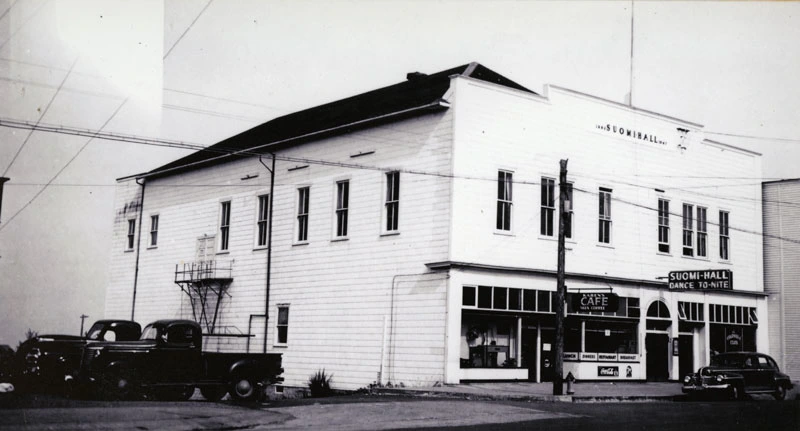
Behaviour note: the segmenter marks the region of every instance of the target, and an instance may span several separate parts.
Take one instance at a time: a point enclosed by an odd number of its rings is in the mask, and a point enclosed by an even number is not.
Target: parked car
[[[79,365],[83,347],[88,344],[106,340],[137,340],[141,332],[141,326],[136,322],[125,320],[99,320],[91,326],[86,336],[54,335],[39,335],[22,343],[18,349],[8,368],[13,382],[18,390],[30,391],[51,390],[60,390],[63,386],[66,375],[73,374]]]
[[[86,346],[76,378],[79,387],[92,389],[103,397],[111,399],[125,399],[141,393],[153,394],[158,399],[182,400],[190,398],[196,387],[207,400],[218,401],[228,392],[234,400],[245,401],[257,398],[262,387],[267,384],[282,381],[281,353],[219,353],[202,351],[202,335],[200,326],[196,322],[185,320],[159,320],[146,326],[139,340],[131,342],[100,342]]]
[[[4,344],[0,346],[0,382],[5,382],[6,379],[10,377],[10,369],[11,365],[14,355],[14,350],[9,346]]]
[[[768,355],[750,352],[720,353],[712,357],[710,365],[699,369],[697,373],[690,373],[684,377],[682,392],[690,395],[707,394],[716,394],[725,396],[731,399],[740,399],[749,394],[771,394],[778,400],[784,399],[788,391],[792,389],[793,385],[788,375],[781,373],[775,361]]]

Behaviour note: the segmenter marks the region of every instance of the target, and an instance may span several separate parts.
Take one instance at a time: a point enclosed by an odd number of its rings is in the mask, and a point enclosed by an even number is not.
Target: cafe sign
[[[669,273],[668,280],[670,290],[732,290],[732,270],[698,270],[696,271],[674,271]]]
[[[608,292],[581,292],[579,293],[572,293],[571,296],[572,307],[575,312],[617,312],[619,305],[619,298],[616,294]]]

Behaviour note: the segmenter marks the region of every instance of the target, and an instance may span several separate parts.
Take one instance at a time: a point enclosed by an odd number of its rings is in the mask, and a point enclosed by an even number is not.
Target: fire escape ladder
[[[219,262],[213,260],[184,263],[176,265],[175,276],[175,282],[188,297],[191,306],[194,320],[203,326],[208,335],[216,335],[218,316],[221,303],[226,295],[230,297],[227,288],[233,280],[232,275],[232,268],[233,262]]]

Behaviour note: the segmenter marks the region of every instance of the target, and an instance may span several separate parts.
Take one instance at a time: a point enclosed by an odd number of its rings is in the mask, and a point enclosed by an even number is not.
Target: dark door
[[[201,351],[198,344],[200,335],[196,333],[197,329],[194,325],[174,324],[166,328],[166,339],[159,343],[154,353],[154,363],[149,365],[154,368],[154,374],[158,381],[164,383],[189,381],[198,377],[202,370],[198,369],[202,362]]]
[[[694,371],[693,356],[693,335],[679,335],[679,368],[680,378]]]
[[[528,369],[528,381],[536,381],[536,365],[537,361],[536,350],[537,340],[536,333],[536,329],[530,328],[523,328],[522,335],[522,353],[521,366]]]
[[[555,347],[554,343],[555,339],[555,331],[552,329],[541,329],[541,356],[540,360],[541,378],[541,382],[552,382],[554,377],[554,353]]]
[[[667,334],[660,334],[650,333],[646,335],[645,343],[646,345],[646,372],[648,381],[664,381],[668,380],[669,374],[668,366],[669,344],[669,338]]]
[[[757,377],[754,385],[754,389],[759,390],[773,390],[775,385],[775,376],[777,369],[773,361],[764,356],[757,356],[758,366]]]

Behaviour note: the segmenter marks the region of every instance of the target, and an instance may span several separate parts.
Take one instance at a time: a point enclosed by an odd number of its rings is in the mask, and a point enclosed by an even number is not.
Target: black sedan
[[[793,386],[789,377],[785,374],[781,373],[775,361],[768,355],[750,352],[721,353],[712,357],[710,365],[699,369],[697,373],[690,373],[684,377],[682,392],[690,395],[711,394],[722,395],[732,399],[740,399],[749,394],[768,394],[773,396],[778,400],[784,399],[787,393]]]

